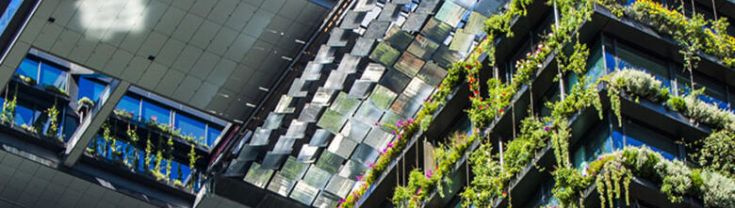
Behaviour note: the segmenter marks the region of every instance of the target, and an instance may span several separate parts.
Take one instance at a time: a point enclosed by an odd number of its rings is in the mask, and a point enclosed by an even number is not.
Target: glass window
[[[594,49],[594,50],[591,55],[592,55],[588,62],[590,63],[589,66],[587,74],[588,80],[589,78],[588,84],[592,84],[594,83],[601,77],[605,74],[604,65],[604,61],[602,57],[601,46],[600,44],[596,44],[592,49]]]
[[[78,96],[77,98],[80,99],[84,97],[86,97],[94,101],[96,102],[94,103],[99,103],[99,99],[106,87],[106,84],[102,83],[103,82],[96,81],[86,77],[80,77],[79,81]]]
[[[72,135],[77,128],[79,124],[77,118],[74,117],[70,115],[66,115],[63,124],[62,130],[65,141],[69,141],[68,140]]]
[[[207,135],[207,145],[212,146],[212,144],[214,144],[221,134],[222,133],[222,129],[221,128],[217,128],[210,126],[208,126]]]
[[[616,66],[620,69],[630,68],[642,70],[650,73],[656,77],[666,87],[670,87],[670,76],[668,72],[668,68],[666,67],[658,61],[654,60],[654,58],[646,56],[645,54],[635,51],[619,44],[617,52],[618,61]]]
[[[132,114],[133,118],[137,118],[140,114],[139,112],[140,100],[129,96],[123,96],[123,98],[121,99],[116,107],[116,110],[128,112]]]
[[[2,14],[2,16],[0,16],[0,34],[6,29],[12,18],[20,7],[23,0],[11,0],[6,9],[4,12],[0,11],[0,14]]]
[[[36,115],[35,114],[34,110],[25,106],[20,105],[16,105],[15,114],[15,124],[18,125],[26,125],[31,126],[33,121],[34,120]]]
[[[143,120],[146,121],[154,121],[160,124],[169,124],[170,120],[170,110],[145,100],[143,102],[142,112]]]
[[[668,159],[672,159],[676,158],[678,148],[674,142],[674,141],[669,138],[654,131],[629,120],[626,123],[626,146],[646,146],[652,149],[653,151],[661,153],[664,158]]]
[[[723,109],[728,109],[727,101],[726,103],[727,98],[726,91],[724,83],[715,80],[708,77],[704,75],[697,75],[695,72],[695,81],[699,86],[697,87],[705,87],[705,95],[701,95],[700,98],[704,101],[715,105]]]
[[[187,136],[191,136],[196,141],[201,142],[205,135],[206,124],[203,122],[192,118],[182,114],[177,113],[175,119],[175,127],[180,130],[182,135]]]
[[[16,72],[16,73],[23,76],[31,78],[34,80],[37,80],[37,71],[39,66],[39,62],[36,60],[28,58],[24,58]]]
[[[65,90],[66,82],[66,72],[63,71],[56,66],[42,62],[41,65],[41,75],[40,84],[46,86],[53,86],[59,89]]]

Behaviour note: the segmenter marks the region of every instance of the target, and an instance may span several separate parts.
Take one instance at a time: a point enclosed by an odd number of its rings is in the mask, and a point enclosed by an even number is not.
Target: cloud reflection
[[[80,0],[75,3],[80,14],[79,19],[82,27],[86,29],[86,36],[102,40],[108,40],[116,35],[120,35],[127,32],[134,33],[141,31],[145,25],[146,8],[142,0]]]

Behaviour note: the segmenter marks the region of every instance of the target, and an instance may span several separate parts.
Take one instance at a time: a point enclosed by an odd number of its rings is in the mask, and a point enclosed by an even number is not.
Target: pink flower
[[[550,132],[550,127],[549,126],[545,126],[544,129],[544,130],[548,132],[549,130]]]
[[[369,162],[367,165],[368,167],[372,169],[373,167],[374,169],[375,165],[373,162]]]
[[[426,178],[431,178],[432,174],[433,176],[433,171],[430,170],[426,172],[425,175]]]
[[[392,142],[390,142],[387,146],[387,148],[393,148],[394,147],[394,143]]]
[[[414,119],[413,118],[409,118],[407,124],[409,124],[414,123]]]
[[[358,175],[357,177],[356,175],[356,180],[358,181],[362,181],[363,177],[362,175]]]

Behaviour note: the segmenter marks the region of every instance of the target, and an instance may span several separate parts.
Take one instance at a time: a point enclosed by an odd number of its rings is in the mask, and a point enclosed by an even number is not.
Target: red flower
[[[507,197],[507,192],[505,191],[502,192],[502,197],[505,197],[503,198]]]
[[[500,109],[499,112],[499,113],[503,114],[501,113],[504,113],[504,109]]]

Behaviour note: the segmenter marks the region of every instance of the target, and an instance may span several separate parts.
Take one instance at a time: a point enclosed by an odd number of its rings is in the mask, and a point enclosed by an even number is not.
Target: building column
[[[86,149],[88,144],[95,136],[103,124],[113,111],[116,105],[127,91],[131,83],[124,81],[119,81],[119,82],[111,84],[109,97],[106,100],[96,113],[91,113],[84,121],[75,132],[67,144],[64,161],[65,166],[70,167],[74,165],[79,159]]]

